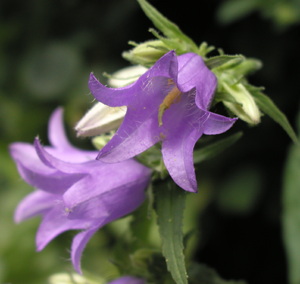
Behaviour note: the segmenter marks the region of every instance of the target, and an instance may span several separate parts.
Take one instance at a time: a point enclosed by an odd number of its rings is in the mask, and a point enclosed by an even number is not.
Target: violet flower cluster
[[[217,83],[215,75],[209,70],[200,56],[194,53],[187,53],[176,57],[175,51],[170,51],[159,59],[156,63],[135,82],[122,88],[109,88],[100,83],[92,73],[88,84],[91,92],[98,101],[112,107],[127,106],[127,111],[123,122],[114,136],[99,152],[98,160],[108,163],[113,163],[124,161],[137,155],[159,142],[162,144],[162,156],[165,165],[174,182],[186,191],[197,192],[197,183],[195,175],[193,159],[193,151],[195,144],[203,134],[210,135],[220,134],[228,130],[237,119],[229,118],[210,112],[209,109]]]
[[[37,137],[33,145],[25,143],[13,143],[10,147],[10,152],[16,164],[21,177],[29,184],[35,187],[35,191],[27,196],[18,206],[15,213],[15,221],[19,222],[37,215],[42,215],[42,220],[36,236],[36,245],[38,251],[42,250],[46,245],[58,235],[69,230],[82,230],[74,237],[71,249],[71,259],[76,270],[81,273],[80,262],[82,252],[87,243],[94,233],[106,224],[135,210],[145,200],[145,189],[149,182],[151,170],[132,159],[113,164],[106,164],[95,159],[97,155],[97,151],[86,151],[75,148],[68,141],[64,131],[62,119],[62,109],[57,109],[53,114],[49,123],[49,138],[51,146],[43,147]]]
[[[176,56],[174,51],[170,51],[162,57],[136,81],[125,87],[117,88],[109,88],[103,85],[91,74],[89,82],[89,88],[96,99],[110,107],[126,106],[126,114],[122,123],[113,137],[100,151],[86,151],[75,148],[70,144],[65,135],[62,118],[62,109],[57,109],[50,118],[48,135],[51,146],[43,147],[37,137],[33,145],[25,143],[13,143],[10,147],[10,151],[22,178],[37,189],[18,205],[14,219],[19,222],[40,214],[43,217],[36,236],[37,251],[41,250],[58,235],[69,230],[81,230],[73,239],[71,250],[71,258],[75,269],[81,273],[80,261],[83,250],[94,233],[106,224],[134,211],[145,200],[145,190],[150,180],[151,170],[131,158],[161,141],[162,157],[165,165],[174,182],[186,191],[197,192],[197,187],[193,159],[193,150],[196,143],[203,134],[210,135],[219,134],[228,130],[236,120],[209,111],[217,82],[215,75],[207,68],[202,58],[194,52]],[[111,283],[127,283],[126,277]],[[145,283],[138,278],[130,283]]]

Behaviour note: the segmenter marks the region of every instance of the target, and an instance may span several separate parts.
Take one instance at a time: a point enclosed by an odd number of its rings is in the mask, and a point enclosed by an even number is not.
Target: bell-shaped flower
[[[82,230],[73,239],[71,254],[72,263],[77,271],[81,272],[80,263],[82,251],[93,234],[104,225],[129,213],[136,209],[145,199],[145,190],[150,178],[150,170],[133,159],[114,164],[106,164],[95,159],[98,151],[86,151],[75,148],[68,141],[64,131],[62,119],[62,109],[57,109],[51,117],[49,125],[49,139],[51,146],[43,147],[36,137],[34,145],[16,142],[10,145],[10,152],[16,164],[21,177],[29,184],[35,187],[36,191],[28,195],[18,206],[15,213],[15,221],[19,222],[37,215],[42,215],[42,221],[36,235],[36,243],[38,251],[42,250],[46,245],[58,235],[68,230]]]
[[[126,106],[127,110],[123,123],[110,141],[100,151],[98,157],[101,161],[109,163],[119,162],[135,156],[161,141],[162,145],[162,154],[165,165],[169,173],[175,182],[186,191],[197,192],[197,183],[195,175],[193,159],[193,150],[196,143],[203,134],[210,135],[219,134],[226,131],[232,126],[236,119],[226,117],[210,112],[209,109],[217,82],[215,75],[209,70],[200,56],[194,53],[187,53],[176,57],[175,51],[170,51],[162,57],[146,72],[135,82],[127,86],[119,88],[109,88],[100,83],[92,73],[88,84],[91,92],[98,101],[113,107]]]

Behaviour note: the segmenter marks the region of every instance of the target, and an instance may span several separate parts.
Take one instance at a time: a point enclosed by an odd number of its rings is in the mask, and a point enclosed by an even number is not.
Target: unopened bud
[[[119,70],[111,75],[107,76],[109,77],[108,84],[111,87],[118,88],[123,87],[130,84],[134,82],[149,69],[140,65],[134,65]]]
[[[89,110],[77,124],[74,129],[77,131],[77,136],[96,136],[112,131],[117,130],[122,122],[126,112],[126,106],[120,107],[110,107],[99,102]],[[132,83],[136,81],[141,75],[145,73],[148,69],[139,65],[135,65],[137,66],[132,66],[121,69],[109,76],[108,85],[115,88],[123,87]]]
[[[152,40],[139,44],[137,44],[132,50],[125,52],[123,52],[122,56],[127,60],[135,64],[139,64],[145,66],[150,66],[154,64],[159,58],[169,51],[169,50],[164,43],[160,40]]]
[[[74,273],[56,273],[58,274],[51,275],[48,280],[48,283],[51,284],[75,284],[73,283],[80,284],[103,284],[105,283],[104,279],[100,279],[94,280],[89,279],[81,275]]]
[[[238,83],[233,85],[229,85],[223,81],[222,85],[227,93],[232,97],[232,101],[222,101],[227,108],[241,119],[248,123],[252,125],[258,124],[260,121],[261,114],[257,105],[253,97],[252,96],[242,83]]]
[[[95,136],[114,130],[118,129],[118,128],[122,122],[126,112],[126,107],[110,107],[99,102],[93,106],[83,117],[77,124],[74,129],[77,131],[77,136],[85,136],[83,137],[91,136]]]

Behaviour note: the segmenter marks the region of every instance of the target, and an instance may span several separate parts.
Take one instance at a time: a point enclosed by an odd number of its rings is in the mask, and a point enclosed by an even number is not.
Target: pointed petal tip
[[[13,218],[14,222],[17,224],[21,223],[23,220],[18,211],[16,211]]]
[[[89,84],[96,81],[97,83],[98,81],[93,72],[91,72],[89,76],[89,83],[88,81]]]

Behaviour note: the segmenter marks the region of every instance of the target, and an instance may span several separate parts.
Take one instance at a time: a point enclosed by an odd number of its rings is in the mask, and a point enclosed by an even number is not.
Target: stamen
[[[182,94],[180,90],[175,86],[174,86],[164,99],[162,103],[160,104],[158,114],[158,118],[159,126],[163,126],[162,117],[165,111],[166,110],[173,104],[179,102]]]

